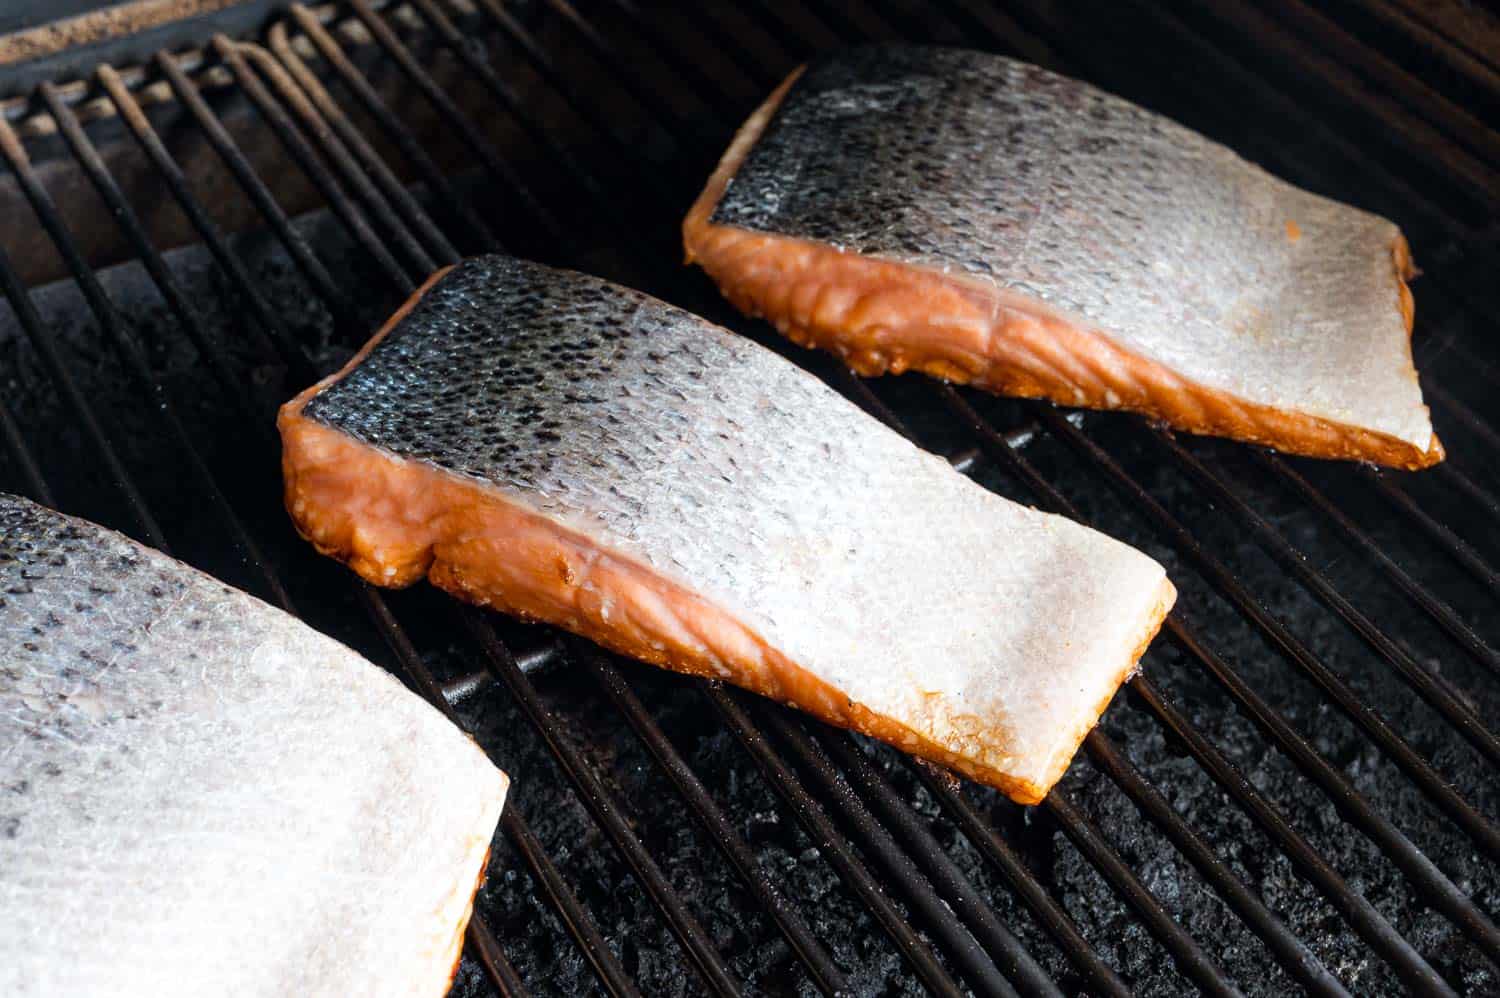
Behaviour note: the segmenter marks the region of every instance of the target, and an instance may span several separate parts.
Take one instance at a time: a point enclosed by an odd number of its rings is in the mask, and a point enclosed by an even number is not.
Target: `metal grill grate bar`
[[[1131,690],[1146,704],[1151,713],[1187,745],[1190,753],[1261,827],[1367,943],[1392,965],[1409,988],[1435,993],[1447,987],[1439,975],[1364,896],[1355,891],[1255,788],[1249,779],[1206,738],[1185,717],[1143,674],[1131,680]]]
[[[1500,370],[1493,361],[1478,355],[1460,340],[1453,338],[1443,345],[1445,349],[1451,349],[1462,361],[1465,365],[1470,367],[1486,381],[1493,385],[1500,385]],[[1445,284],[1445,290],[1466,306],[1478,308],[1479,304],[1475,299],[1463,296],[1468,286],[1464,284],[1455,285]],[[1476,241],[1475,249],[1500,250],[1500,243],[1492,238],[1486,241],[1482,240]],[[1477,422],[1481,418],[1471,412],[1470,414]]]
[[[455,247],[420,207],[415,197],[404,187],[300,59],[273,59],[261,49],[249,50],[280,92],[292,105],[306,126],[329,152],[330,157],[346,180],[363,193],[366,205],[399,240],[412,264],[424,275],[435,269],[434,259],[456,259],[459,255]],[[366,175],[373,179],[378,196],[371,196]],[[358,163],[358,171],[347,168],[350,161]],[[285,23],[276,24],[284,36]],[[295,84],[284,75],[290,71]]]
[[[201,319],[196,310],[187,300],[156,254],[152,252],[141,223],[72,110],[61,98],[56,86],[44,81],[37,91],[44,105],[52,115],[69,148],[127,237],[136,255],[142,262],[180,325],[207,360],[214,376],[242,413],[251,414],[253,407],[242,382],[234,373],[221,353],[210,348],[204,337]]]
[[[1442,679],[1416,663],[1409,653],[1388,636],[1338,592],[1322,573],[1309,565],[1305,555],[1285,540],[1265,518],[1256,512],[1197,458],[1185,449],[1171,432],[1152,426],[1148,431],[1199,486],[1213,495],[1239,519],[1250,527],[1264,546],[1282,566],[1363,639],[1380,658],[1395,668],[1404,680],[1436,709],[1477,749],[1494,763],[1500,766],[1500,740],[1474,712]]]
[[[311,180],[335,214],[379,267],[387,279],[406,294],[416,289],[417,284],[376,235],[370,225],[293,122],[280,102],[274,99],[245,61],[244,53],[257,51],[256,47],[217,36],[213,48],[229,67],[234,77],[305,176]],[[383,219],[387,226],[400,232],[399,241],[417,264],[424,274],[432,270],[432,263],[391,216]],[[361,177],[360,197],[368,204],[383,202],[359,170],[345,170],[348,174]]]
[[[543,207],[527,185],[480,134],[453,101],[420,65],[385,22],[374,14],[362,0],[351,0],[350,7],[384,51],[392,57],[405,75],[437,110],[446,123],[455,128],[456,132],[484,166],[489,174],[518,196],[533,219],[543,227],[552,242],[567,249],[570,255],[577,250],[571,237],[551,212]]]
[[[0,436],[4,439],[7,452],[19,468],[28,493],[40,503],[55,508],[55,499],[7,403],[0,398]]]
[[[1484,157],[1497,156],[1493,141],[1482,141],[1491,134],[1463,111],[1415,81],[1401,88],[1401,102],[1419,105],[1411,111],[1399,108],[1396,103],[1370,99],[1370,80],[1382,85],[1401,72],[1386,62],[1365,58],[1363,50],[1341,31],[1298,3],[1280,0],[1276,14],[1255,10],[1251,5],[1227,6],[1211,13],[1262,50],[1280,56],[1271,62],[1323,99],[1356,109],[1360,131],[1374,141],[1397,146],[1436,174],[1449,179],[1477,204],[1494,201],[1498,176],[1479,159],[1445,138],[1441,129],[1471,137],[1485,146]],[[1315,46],[1302,45],[1287,37],[1286,27],[1292,23],[1320,34]],[[1340,63],[1355,64],[1363,83]]]
[[[663,119],[672,138],[693,133],[687,121],[676,111],[660,103],[660,94],[647,90],[640,82],[638,74],[628,68],[595,30],[566,0],[546,0],[547,5],[559,14],[574,34],[584,42],[584,46],[610,73],[642,109],[654,109]],[[498,0],[477,0],[493,20],[515,24]],[[723,99],[719,86],[710,83],[696,93],[700,100],[709,92]],[[430,0],[421,0],[424,7],[430,5]]]
[[[338,320],[348,323],[353,313],[352,301],[336,285],[329,273],[302,236],[293,229],[287,216],[230,135],[186,76],[172,60],[161,55],[156,58],[156,67],[164,76],[176,97],[189,112],[206,138],[287,251],[302,274],[316,292],[329,306]],[[238,280],[242,275],[242,268],[234,268],[230,274]],[[142,116],[141,123],[149,129],[149,124]]]
[[[1219,893],[1268,945],[1290,972],[1315,992],[1343,993],[1342,986],[1332,979],[1280,920],[1217,859],[1196,834],[1114,749],[1097,729],[1084,741],[1090,752],[1127,795],[1154,822],[1158,824]],[[849,376],[853,387],[872,411],[900,432],[917,442],[897,416],[876,397],[868,385]],[[1118,871],[1103,871],[1133,905],[1145,904],[1144,885],[1121,878]],[[1104,849],[1102,837],[1086,828],[1064,830],[1094,856]],[[1190,952],[1174,953],[1189,976],[1204,972],[1205,955]],[[1058,510],[1078,520],[1077,511],[1063,502]],[[1071,820],[1076,808],[1059,813],[1066,821]],[[1230,986],[1219,970],[1218,986]],[[1181,942],[1170,938],[1162,940],[1170,947]],[[1116,855],[1105,860],[1123,866]],[[1008,444],[1002,443],[1008,454],[1012,452]]]
[[[725,815],[646,710],[619,670],[600,653],[585,651],[578,656],[590,670],[693,811],[717,847],[722,850],[760,902],[776,922],[820,988],[829,995],[849,990],[845,977],[798,913],[764,872]]]
[[[1136,911],[1167,948],[1180,971],[1206,994],[1220,996],[1239,996],[1240,992],[1227,977],[1221,968],[1205,954],[1201,947],[1165,910],[1129,867],[1115,853],[1092,820],[1075,806],[1064,792],[1054,788],[1041,805],[1056,817],[1065,833],[1110,882],[1114,888]]]
[[[465,930],[465,937],[482,966],[505,998],[526,998],[530,993],[522,981],[492,933],[482,928],[472,920]]]
[[[445,43],[501,103],[516,122],[548,152],[550,158],[562,166],[569,177],[600,209],[616,231],[626,240],[632,237],[632,228],[605,193],[593,175],[579,164],[574,156],[561,147],[541,123],[525,111],[524,101],[495,72],[487,63],[480,61],[451,23],[429,3],[419,5],[425,19],[434,26]],[[622,140],[616,140],[627,163],[636,164],[634,153],[624,148]],[[529,37],[510,27],[510,20],[507,16],[503,22],[513,37],[524,39],[530,45]]]
[[[976,888],[952,862],[924,823],[856,746],[851,736],[826,732],[814,742],[835,757],[844,777],[879,813],[905,844],[907,853],[913,857],[942,896],[942,900],[960,915],[989,953],[1003,960],[1006,974],[1029,994],[1061,994],[1057,987],[988,906],[984,904]],[[812,764],[823,768],[827,763],[819,756]],[[848,793],[840,784],[838,792]],[[838,772],[827,766],[830,775]]]
[[[704,692],[724,721],[764,773],[769,783],[788,805],[829,862],[866,905],[929,989],[937,994],[957,997],[962,994],[954,980],[940,965],[932,952],[900,914],[837,830],[818,801],[807,791],[798,777],[771,747],[732,694],[711,684]]]
[[[1162,794],[1149,784],[1103,732],[1096,729],[1085,738],[1085,746],[1092,760],[1120,786],[1142,812],[1165,833],[1213,887],[1265,942],[1284,967],[1314,995],[1348,995],[1347,991],[1257,895],[1246,886],[1177,813]]]
[[[1341,710],[1407,772],[1408,776],[1480,846],[1500,855],[1500,829],[1465,800],[1414,748],[1361,700],[1351,687],[1281,623],[1237,580],[1229,569],[1204,549],[1176,519],[1099,446],[1055,411],[1048,408],[1040,410],[1042,419],[1051,432],[1073,448],[1164,535],[1222,595],[1276,645],[1278,651],[1312,678]]]
[[[639,993],[599,931],[592,918],[579,902],[534,834],[524,823],[514,807],[508,807],[502,817],[502,827],[540,882],[568,931],[606,991],[617,998],[636,998]]]
[[[578,791],[579,798],[611,840],[660,911],[710,988],[717,994],[739,995],[739,985],[731,979],[728,969],[703,930],[634,833],[599,777],[570,743],[533,686],[480,612],[466,609],[461,613],[465,627],[483,650],[491,673],[505,685],[534,726],[542,735],[552,753]]]
[[[1234,92],[1248,95],[1259,106],[1273,108],[1281,120],[1295,122],[1307,137],[1324,145],[1352,167],[1357,164],[1362,181],[1389,193],[1389,203],[1401,205],[1403,218],[1418,221],[1425,231],[1451,232],[1446,214],[1424,193],[1393,174],[1382,163],[1364,154],[1359,146],[1337,134],[1325,120],[1309,113],[1296,101],[1280,92],[1256,75],[1225,55],[1186,26],[1175,14],[1138,0],[1126,0],[1135,15],[1159,28],[1174,44],[1181,45],[1186,57],[1184,61],[1196,66],[1209,66],[1229,80]],[[1265,161],[1283,164],[1289,176],[1309,177],[1311,172],[1295,165],[1300,154],[1293,148],[1275,149],[1267,147],[1262,154]],[[1168,73],[1189,99],[1196,99],[1190,83],[1197,82],[1166,66]]]
[[[1298,494],[1327,518],[1347,540],[1377,564],[1385,576],[1436,622],[1481,665],[1500,676],[1500,654],[1492,648],[1444,601],[1422,586],[1403,569],[1343,512],[1280,457],[1257,449],[1250,452],[1255,460]]]
[[[1492,519],[1500,520],[1500,498],[1476,483],[1456,466],[1445,462],[1433,470],[1440,477],[1446,480],[1449,485],[1461,492],[1482,509],[1484,513]]]
[[[289,10],[304,35],[312,41],[318,52],[336,71],[338,76],[421,176],[422,180],[433,190],[439,203],[453,213],[455,217],[484,248],[499,246],[494,233],[465,198],[461,197],[411,132],[389,108],[361,72],[353,64],[319,21],[303,5],[295,4]],[[270,41],[279,58],[293,67],[298,79],[317,80],[288,41],[287,24],[279,22],[271,28]],[[344,119],[335,101],[324,114]]]
[[[1442,14],[1436,16],[1424,9],[1424,5],[1397,0],[1393,3],[1383,3],[1376,0],[1357,0],[1361,13],[1375,18],[1386,28],[1421,47],[1426,55],[1448,64],[1449,68],[1459,74],[1476,87],[1489,90],[1492,95],[1500,96],[1500,72],[1492,56],[1487,64],[1484,50],[1476,45],[1476,40],[1465,33],[1445,30]],[[1464,11],[1460,7],[1452,12],[1461,16]],[[1480,58],[1471,55],[1470,51],[1478,53]]]
[[[1170,615],[1162,628],[1180,647],[1209,671],[1312,779],[1320,785],[1343,817],[1365,834],[1395,861],[1428,903],[1442,912],[1483,948],[1494,947],[1494,928],[1485,915],[1411,841],[1381,814],[1282,717],[1250,688],[1231,668],[1205,646],[1177,612]],[[958,418],[977,432],[990,455],[1026,484],[1044,507],[1086,523],[1075,507],[1024,458],[1012,448],[951,387],[939,390]],[[1334,888],[1337,905],[1356,907],[1359,903],[1345,885]]]
[[[629,17],[654,57],[670,68],[697,100],[704,103],[721,120],[732,120],[741,109],[725,92],[721,84],[712,80],[693,63],[683,57],[651,18],[643,16],[624,0],[613,0],[613,5]],[[590,46],[618,80],[629,78],[634,86],[635,75],[621,62],[622,58],[586,19],[582,18],[568,0],[547,0],[550,6],[569,20],[579,32],[591,38]],[[746,73],[745,68],[736,62],[737,69],[749,79],[758,83],[762,75]],[[642,107],[650,108],[655,97],[647,91],[648,96],[643,100],[637,95]],[[692,132],[677,116],[679,132]]]
[[[154,547],[165,549],[165,536],[102,429],[99,422],[68,370],[55,345],[46,331],[27,290],[20,282],[7,254],[0,249],[0,290],[9,302],[28,341],[38,353],[49,376],[84,429],[85,436],[98,453],[112,483],[121,493],[141,535]],[[29,457],[22,465],[36,466],[35,457]]]
[[[1479,415],[1440,385],[1424,386],[1424,391],[1454,418],[1492,450],[1500,453],[1500,434],[1483,420]],[[1481,373],[1488,373],[1481,368]],[[1474,359],[1481,362],[1479,358]]]
[[[277,601],[285,605],[289,598],[266,564],[265,559],[218,486],[159,383],[151,376],[149,364],[124,327],[123,320],[109,301],[63,223],[54,203],[43,187],[9,122],[0,116],[0,156],[5,159],[34,212],[65,261],[91,309],[142,396],[152,400],[164,426],[187,461],[188,466],[228,526],[231,540],[264,580]],[[20,284],[11,275],[4,282],[7,286]],[[45,333],[36,329],[39,338],[50,343]]]
[[[781,49],[799,60],[814,51],[814,47],[800,31],[789,30],[790,26],[782,23],[767,5],[766,0],[747,0],[740,8],[742,14],[753,19],[756,25]],[[737,51],[744,42],[733,41],[725,47],[731,51]],[[773,84],[781,81],[772,79]]]
[[[1424,510],[1386,474],[1369,468],[1359,468],[1359,473],[1395,508],[1420,528],[1449,556],[1489,590],[1492,595],[1500,600],[1500,573],[1490,566],[1482,556],[1448,527]]]
[[[819,791],[821,801],[837,802],[865,855],[882,867],[886,881],[907,899],[908,908],[920,918],[961,968],[965,978],[975,991],[1005,996],[1016,996],[1016,992],[975,938],[919,872],[914,862],[906,855],[843,780],[820,747],[779,711],[760,711],[763,726],[769,729],[789,750]],[[1048,996],[1061,994],[1028,957],[1025,964],[1008,964],[1013,976],[1019,971],[1032,989]],[[995,945],[1003,954],[1019,951],[1018,941],[993,918],[988,923],[1002,935]]]
[[[1122,996],[1131,994],[1129,988],[1099,956],[1058,903],[1037,880],[1014,850],[990,827],[958,790],[945,784],[945,776],[937,775],[926,765],[913,764],[915,773],[925,789],[955,821],[964,834],[1002,874],[1013,889],[1029,906],[1075,966],[1083,973],[1093,989],[1101,995]]]
[[[269,339],[292,374],[301,380],[310,382],[313,378],[312,367],[284,324],[268,305],[236,256],[230,253],[222,233],[192,194],[186,177],[148,121],[143,110],[130,93],[117,71],[107,64],[98,68],[97,78],[139,145],[151,161],[178,205],[208,248],[216,263],[229,277],[254,317],[257,326]]]
[[[637,166],[637,149],[606,122],[591,102],[568,85],[546,54],[501,6],[480,0],[480,4],[511,41],[516,42],[526,60],[576,114],[610,145],[626,164]],[[425,20],[437,29],[438,34],[475,77],[521,122],[531,122],[531,117],[521,111],[523,103],[486,63],[480,62],[455,28],[430,0],[413,0]],[[580,167],[540,126],[527,125],[528,130],[582,185],[588,192],[607,206],[609,202],[589,172]],[[657,174],[636,168],[636,180],[659,197],[668,197]],[[373,18],[363,0],[354,0],[361,19]]]

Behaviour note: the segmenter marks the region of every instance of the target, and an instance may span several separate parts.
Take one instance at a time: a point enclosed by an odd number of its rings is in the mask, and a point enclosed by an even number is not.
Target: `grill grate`
[[[1496,476],[1485,460],[1500,438],[1482,410],[1500,375],[1472,350],[1478,318],[1493,313],[1493,288],[1471,279],[1493,265],[1500,148],[1476,117],[1496,107],[1500,76],[1400,0],[1349,2],[1348,31],[1296,0],[1178,14],[1149,5],[1015,3],[1003,13],[948,0],[932,8],[891,0],[850,9],[828,0],[785,11],[760,2],[646,13],[630,1],[389,5],[355,0],[321,9],[294,6],[260,46],[218,37],[201,54],[158,54],[142,74],[100,66],[89,88],[41,85],[15,125],[0,114],[0,155],[83,299],[73,325],[97,327],[161,443],[191,493],[242,584],[317,621],[359,606],[407,682],[480,740],[519,780],[494,869],[522,868],[554,919],[562,957],[507,946],[516,915],[480,895],[461,987],[521,995],[569,986],[536,971],[580,963],[606,993],[903,990],[987,994],[1274,991],[1451,993],[1499,987],[1497,764],[1494,631]],[[188,127],[255,212],[347,352],[363,340],[373,316],[462,253],[504,248],[608,274],[729,324],[791,356],[791,348],[727,313],[703,281],[675,266],[675,224],[735,125],[792,62],[828,45],[875,37],[954,42],[1016,54],[1096,81],[1202,128],[1303,185],[1351,196],[1402,221],[1432,271],[1422,282],[1424,371],[1455,368],[1453,388],[1425,385],[1452,459],[1421,478],[1302,462],[1175,436],[1129,417],[1066,418],[1051,407],[995,400],[912,379],[867,384],[813,355],[794,356],[873,413],[990,486],[1160,549],[1185,595],[1157,649],[1045,805],[1028,813],[838,732],[823,731],[734,691],[624,670],[586,645],[412,594],[384,594],[323,567],[285,538],[273,487],[236,490],[224,466],[241,447],[262,474],[275,466],[269,404],[334,366],[335,355],[274,306],[239,237],[225,234],[174,153]],[[83,172],[235,419],[205,434],[143,332],[91,266],[33,157],[46,119]],[[113,521],[164,550],[184,511],[164,511],[86,368],[0,248],[0,288],[69,426],[99,463],[93,482],[120,504]],[[150,224],[93,143],[78,106],[97,97],[118,117],[211,259],[218,290],[205,296],[153,241]],[[551,769],[516,765],[545,753],[628,873],[621,876],[676,941],[655,958],[581,874],[555,815],[532,809],[531,785]],[[785,958],[755,961],[696,896],[662,825],[682,804],[743,886],[727,894],[763,911]],[[842,899],[792,889],[742,810],[748,759],[810,845],[849,891]],[[282,176],[263,175],[225,122],[223,91],[246,98],[287,164],[312,186],[339,235],[320,239],[277,202]],[[3,484],[52,503],[44,419],[0,401]],[[1481,93],[1469,112],[1366,39],[1413,35]],[[1378,616],[1328,554],[1328,526],[1389,586]],[[738,744],[710,768],[676,705],[707,698],[709,721]],[[436,116],[474,171],[448,170],[411,115]],[[160,80],[186,117],[164,133],[140,97]],[[1400,877],[1378,877],[1357,849],[1329,855],[1351,826]],[[822,905],[864,909],[859,940],[835,938]],[[620,777],[628,729],[655,770]],[[241,310],[248,342],[225,344],[216,314]],[[513,709],[526,726],[498,738],[489,713]],[[1289,673],[1307,678],[1310,708],[1281,694]],[[474,107],[498,108],[513,130],[501,139]],[[673,787],[666,811],[631,791]],[[1313,886],[1310,894],[1274,872],[1284,862]],[[1456,582],[1435,567],[1444,557],[1479,586]],[[280,373],[267,391],[255,379],[270,357]],[[1391,606],[1434,629],[1411,631]],[[1322,86],[1315,110],[1298,88]],[[1142,70],[1140,54],[1173,55]],[[1432,719],[1408,731],[1409,710]]]

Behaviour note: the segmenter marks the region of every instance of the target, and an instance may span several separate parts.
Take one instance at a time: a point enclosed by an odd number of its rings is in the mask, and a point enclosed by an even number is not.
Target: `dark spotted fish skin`
[[[1030,156],[1031,132],[1064,124],[1050,105],[1059,78],[1026,64],[965,51],[891,46],[854,48],[811,65],[798,80],[716,206],[711,222],[830,243],[854,252],[941,261],[954,268],[991,278],[1014,263],[1022,248],[1018,238],[1043,207],[1019,192],[1027,184],[1056,184],[1048,161]],[[1015,171],[1001,177],[987,170],[992,157],[1015,161]],[[1105,106],[1094,120],[1104,124],[1121,111]],[[1160,129],[1163,120],[1141,112],[1137,115]],[[981,105],[984,114],[966,112]]]
[[[889,45],[850,49],[814,62],[796,82],[714,208],[712,223],[828,244],[855,253],[933,268],[1045,305],[1200,384],[1256,403],[1384,433],[1426,450],[1433,434],[1412,365],[1392,255],[1400,230],[1382,218],[1297,189],[1175,122],[1080,82],[1019,61],[966,50]]]
[[[0,995],[398,994],[442,992],[452,963],[447,954],[503,801],[504,779],[472,744],[389,675],[278,610],[105,528],[0,493]]]
[[[653,334],[696,318],[659,305],[641,293],[589,277],[497,256],[469,259],[441,279],[359,367],[315,396],[304,409],[307,417],[391,452],[434,462],[471,477],[546,491],[567,449],[596,448],[561,440],[562,412],[577,408],[601,412],[605,425],[619,425],[634,398],[676,373],[687,379],[702,379],[704,360],[688,350],[668,357],[651,345]],[[648,362],[652,369],[613,378],[620,354]],[[629,458],[600,452],[599,460]],[[683,417],[664,412],[669,422]]]
[[[304,404],[303,417],[403,460],[435,466],[584,537],[596,549],[640,563],[721,608],[838,693],[1000,771],[1039,782],[1084,712],[1089,724],[1130,663],[1144,623],[1169,588],[1160,566],[1135,550],[1069,521],[1016,505],[982,488],[883,426],[795,365],[690,313],[597,278],[499,256],[467,260],[439,279],[358,363]]]
[[[836,534],[854,496],[869,485],[878,457],[860,442],[871,421],[813,379],[758,346],[709,325],[695,315],[598,278],[495,255],[467,260],[440,280],[357,368],[310,400],[304,416],[402,457],[422,460],[499,488],[525,504],[591,534],[604,529],[646,562],[679,578],[712,579],[729,589],[800,591],[814,581],[810,575],[775,576],[769,565],[714,538],[738,538],[751,547],[765,537],[813,538],[825,520]],[[810,414],[822,414],[827,434],[809,434]],[[908,447],[903,460],[933,460]]]
[[[204,583],[159,556],[155,558],[122,536],[87,522],[64,518],[26,501],[0,496],[0,645],[6,652],[0,710],[12,723],[18,719],[30,739],[83,744],[98,721],[129,712],[138,714],[160,708],[158,697],[140,697],[130,684],[115,683],[114,663],[139,655],[143,639],[170,616],[188,633],[202,633],[209,623],[209,605],[238,595],[226,585]],[[182,659],[146,674],[144,681],[166,687],[203,653],[200,646],[185,649]],[[20,828],[21,815],[5,813],[6,797],[0,797],[0,831]]]

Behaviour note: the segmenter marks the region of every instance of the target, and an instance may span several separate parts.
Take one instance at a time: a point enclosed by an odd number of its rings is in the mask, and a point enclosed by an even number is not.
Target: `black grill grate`
[[[100,67],[87,87],[42,85],[18,115],[0,115],[0,155],[82,299],[58,324],[49,288],[30,291],[0,251],[0,285],[19,333],[16,403],[0,403],[1,484],[51,502],[61,467],[63,508],[96,515],[161,547],[184,534],[181,552],[369,651],[373,632],[411,686],[472,732],[519,781],[471,931],[460,991],[568,991],[590,979],[608,993],[842,991],[1011,994],[1211,992],[1452,993],[1500,988],[1500,893],[1496,711],[1497,433],[1486,414],[1499,374],[1477,351],[1494,302],[1500,59],[1453,43],[1451,14],[1398,0],[1347,0],[1334,18],[1295,0],[1177,13],[1142,4],[909,4],[710,5],[643,11],[632,1],[349,4],[290,11],[258,45],[217,37],[202,53],[158,55],[142,73]],[[1158,647],[1047,803],[1027,812],[841,733],[825,731],[733,691],[624,668],[582,644],[415,593],[385,594],[352,581],[298,546],[276,508],[272,406],[338,361],[429,272],[470,252],[505,248],[617,277],[791,352],[791,348],[729,314],[704,281],[676,266],[676,224],[735,125],[794,62],[830,45],[875,37],[960,43],[1019,55],[1095,81],[1228,141],[1292,180],[1395,216],[1431,270],[1419,287],[1419,361],[1451,461],[1417,478],[1304,462],[1176,436],[1128,417],[1066,418],[1051,407],[996,400],[909,378],[866,384],[815,355],[794,356],[871,411],[993,488],[1097,525],[1160,553],[1185,594]],[[70,156],[93,187],[168,316],[124,304],[119,282],[93,267],[33,155]],[[127,195],[89,133],[117,117],[207,255],[160,252],[141,194]],[[273,248],[221,230],[206,184],[250,203]],[[270,173],[225,123],[226,107],[244,97],[283,165]],[[314,191],[323,222],[295,218],[277,199],[295,174]],[[1390,40],[1413,39],[1445,69],[1427,85]],[[164,127],[140,98],[160,80],[180,115]],[[197,141],[217,158],[185,170],[174,151]],[[171,361],[177,332],[187,340],[191,390]],[[88,457],[72,462],[54,453],[53,425]],[[717,847],[732,885],[715,884],[706,846]],[[257,267],[270,253],[287,267],[269,283]],[[128,417],[101,384],[118,386],[139,412]],[[306,311],[288,313],[286,286],[311,297]],[[108,112],[85,126],[78,108],[98,99]],[[567,803],[546,783],[553,772],[574,792]],[[447,154],[423,121],[451,132]],[[613,857],[576,855],[608,842]],[[98,369],[104,343],[119,363]]]

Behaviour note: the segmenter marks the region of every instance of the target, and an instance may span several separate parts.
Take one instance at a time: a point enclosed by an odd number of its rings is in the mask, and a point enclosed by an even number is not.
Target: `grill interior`
[[[870,2],[639,4],[633,0],[429,0],[387,5],[356,1],[287,11],[266,30],[34,87],[0,104],[0,376],[0,486],[118,528],[292,611],[386,666],[470,731],[515,780],[454,993],[1078,994],[1497,993],[1500,899],[1499,473],[1492,332],[1500,155],[1500,18],[1476,6],[1406,0],[1269,1],[1189,10],[1130,2]],[[430,590],[374,591],[297,540],[280,506],[274,407],[341,362],[437,266],[493,249],[594,272],[692,309],[788,356],[1002,495],[1081,518],[1161,559],[1182,592],[1177,612],[1055,792],[1031,809],[739,692],[622,662],[553,631],[466,609]],[[1084,415],[950,388],[913,376],[865,382],[732,313],[700,274],[681,267],[677,225],[736,126],[782,75],[812,54],[840,44],[896,37],[1010,53],[1090,81],[1184,122],[1302,186],[1388,215],[1406,230],[1420,266],[1416,358],[1449,461],[1419,476],[1286,458],[1243,446],[1174,435],[1129,415]]]

